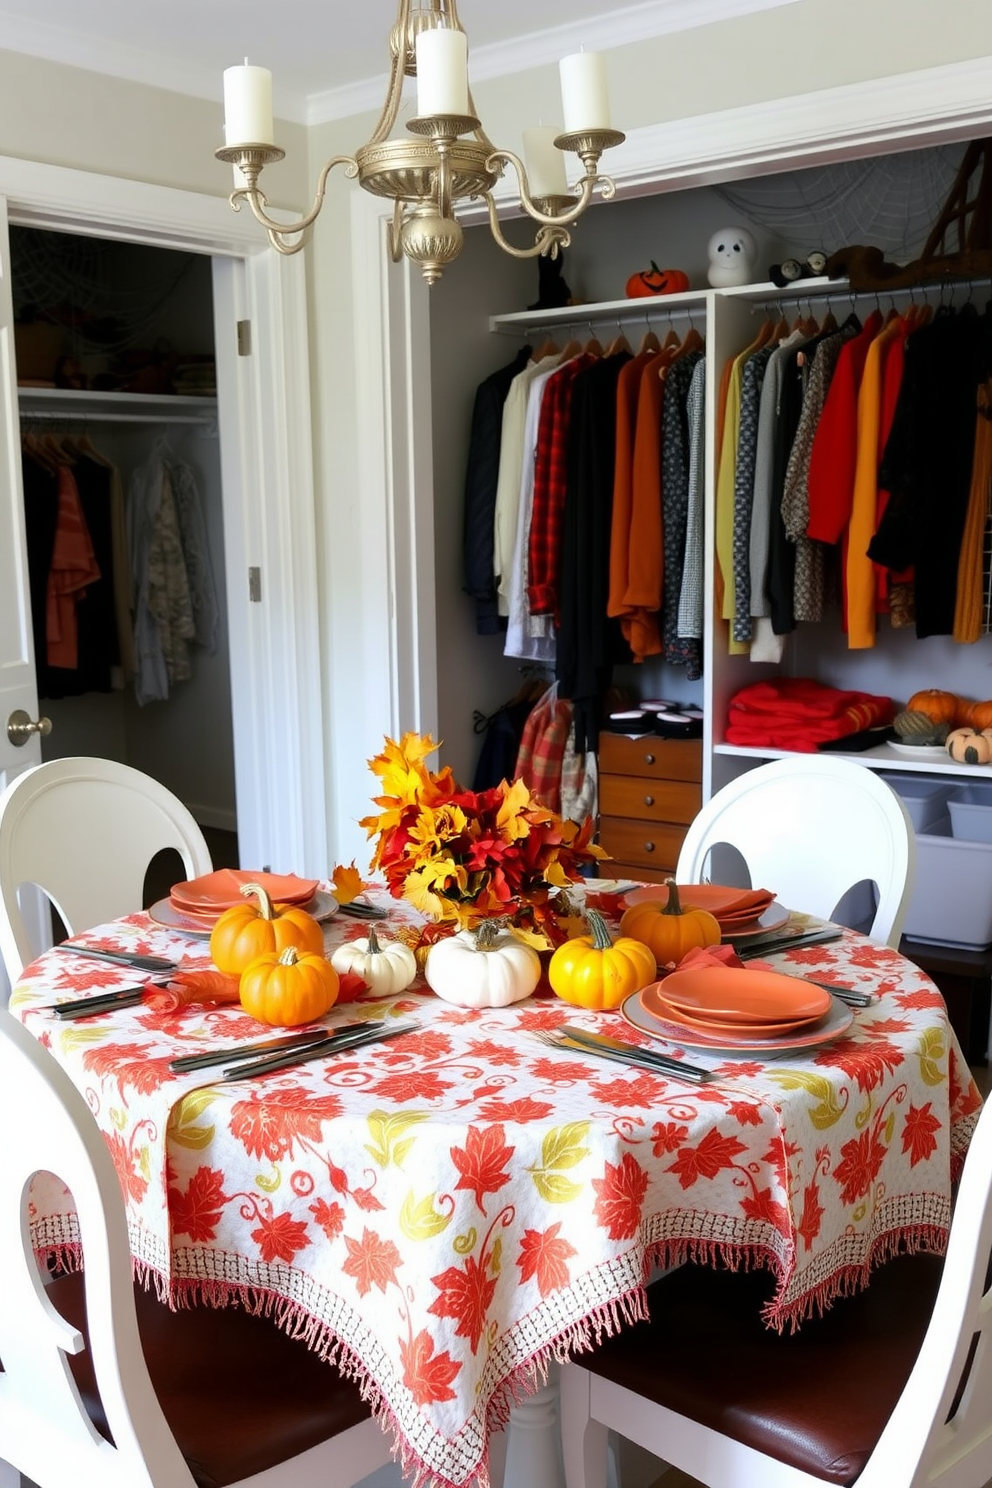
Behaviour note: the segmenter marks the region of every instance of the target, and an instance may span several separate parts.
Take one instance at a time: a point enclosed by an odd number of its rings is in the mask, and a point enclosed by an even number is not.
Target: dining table
[[[172,1060],[273,1034],[235,1005],[196,1003],[164,1011],[153,993],[94,1017],[63,1019],[55,1006],[155,977],[54,947],[25,968],[12,993],[11,1011],[46,1045],[83,1094],[110,1148],[124,1195],[135,1274],[169,1307],[240,1304],[263,1312],[362,1386],[413,1488],[488,1488],[491,1440],[530,1403],[548,1407],[517,1459],[508,1450],[506,1488],[554,1488],[558,1467],[526,1459],[555,1429],[549,1370],[646,1315],[646,1284],[655,1268],[691,1262],[770,1271],[769,1328],[798,1329],[900,1251],[945,1248],[954,1187],[982,1102],[939,993],[925,973],[891,948],[838,926],[833,940],[765,950],[764,966],[866,994],[836,1037],[778,1054],[686,1048],[654,1038],[625,1013],[572,1007],[542,982],[533,995],[505,1007],[475,1007],[440,999],[419,976],[403,993],[337,1004],[319,1023],[329,1028],[375,1020],[394,1036],[245,1079],[219,1065],[173,1071]],[[208,939],[137,913],[78,935],[75,944],[167,959],[193,969],[209,966]],[[78,1266],[79,1243],[71,1197],[55,1177],[38,1175],[32,1197],[33,1240],[39,1253]],[[548,1043],[565,1026],[672,1055],[671,1073]],[[379,940],[421,938],[425,922],[407,903],[373,886],[363,899],[386,915],[375,922]],[[325,950],[369,934],[366,920],[338,911],[324,922]],[[615,926],[624,900],[589,883],[585,895]],[[677,1062],[706,1071],[695,1081],[680,1076]]]

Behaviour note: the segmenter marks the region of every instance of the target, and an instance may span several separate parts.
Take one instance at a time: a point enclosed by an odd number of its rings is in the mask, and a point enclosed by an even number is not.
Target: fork
[[[671,1078],[676,1078],[692,1084],[704,1083],[712,1078],[712,1072],[657,1053],[630,1045],[629,1050],[611,1049],[601,1045],[588,1044],[563,1034],[547,1030],[533,1030],[533,1036],[547,1047],[600,1058],[638,1068]]]

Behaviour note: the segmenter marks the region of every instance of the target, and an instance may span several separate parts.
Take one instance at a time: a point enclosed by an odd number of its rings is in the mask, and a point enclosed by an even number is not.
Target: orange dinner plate
[[[667,1006],[695,1019],[708,1018],[736,1024],[769,1023],[814,1019],[822,1016],[832,1004],[829,993],[796,977],[755,969],[716,966],[676,970],[659,982],[651,984],[641,992],[642,1005],[650,1009],[650,997],[661,997]]]
[[[714,1036],[720,1034],[739,1035],[744,1032],[750,1038],[772,1038],[804,1028],[818,1022],[821,1015],[765,1022],[752,1021],[726,1020],[702,1015],[694,1016],[666,1002],[659,991],[650,998],[642,998],[642,1007],[668,1022]]]
[[[242,885],[257,882],[273,900],[281,903],[301,905],[312,899],[320,881],[303,879],[295,875],[280,875],[259,871],[225,868],[172,886],[170,896],[176,907],[195,914],[218,913],[224,909],[243,902]]]
[[[692,1049],[718,1056],[727,1055],[733,1058],[778,1058],[788,1054],[801,1054],[845,1036],[854,1022],[855,1010],[836,998],[830,998],[830,1007],[823,1017],[800,1029],[771,1037],[754,1036],[747,1025],[739,1025],[737,1034],[718,1031],[704,1032],[649,1012],[642,1002],[640,993],[632,993],[621,1006],[620,1013],[630,1025],[653,1039],[675,1047]]]

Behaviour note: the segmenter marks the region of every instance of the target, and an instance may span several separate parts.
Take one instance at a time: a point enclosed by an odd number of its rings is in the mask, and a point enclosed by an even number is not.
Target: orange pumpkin
[[[975,729],[984,730],[992,728],[992,699],[973,703],[970,708],[968,718],[963,721]]]
[[[683,271],[676,269],[660,269],[652,259],[650,271],[642,271],[634,274],[626,281],[626,296],[630,298],[649,297],[684,292],[690,288],[689,278]]]
[[[290,945],[281,952],[269,951],[254,959],[241,973],[239,991],[241,1003],[246,1012],[260,1021],[273,1026],[293,1027],[321,1018],[336,1002],[339,988],[339,975],[321,954],[300,954]]]
[[[963,706],[961,698],[956,694],[938,689],[927,689],[914,693],[907,703],[907,711],[917,711],[925,713],[933,722],[954,725],[960,715]]]
[[[290,945],[302,953],[323,955],[323,935],[320,925],[304,910],[295,906],[274,906],[265,890],[258,884],[244,884],[241,890],[247,902],[230,907],[219,916],[210,937],[211,958],[220,971],[230,974],[240,974],[250,962],[265,952],[274,952],[277,956]]]
[[[668,888],[668,900],[650,899],[631,906],[624,912],[621,921],[621,933],[642,941],[654,953],[658,966],[679,962],[689,949],[719,944],[722,934],[719,923],[713,915],[703,909],[683,908],[675,879],[670,878],[665,881]]]
[[[548,975],[552,988],[559,998],[573,1005],[593,1010],[611,1010],[620,1006],[627,996],[639,990],[654,979],[656,971],[653,954],[642,942],[624,935],[613,941],[605,921],[597,911],[590,909],[585,912],[592,934],[570,938],[555,950],[549,964]]]

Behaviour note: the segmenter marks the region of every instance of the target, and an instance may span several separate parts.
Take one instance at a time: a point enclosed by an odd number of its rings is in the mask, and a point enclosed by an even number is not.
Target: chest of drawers
[[[613,859],[600,865],[600,876],[613,878],[628,877],[658,882],[674,873],[685,831],[701,807],[702,749],[701,740],[668,740],[653,736],[632,736],[603,732],[599,741],[599,841]]]

